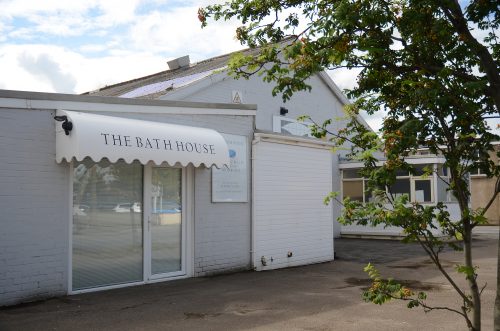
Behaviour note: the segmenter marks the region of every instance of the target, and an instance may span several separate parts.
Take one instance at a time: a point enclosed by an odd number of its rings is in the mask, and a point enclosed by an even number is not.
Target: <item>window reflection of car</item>
[[[137,213],[140,213],[142,210],[142,204],[139,202],[134,202],[132,206],[132,210]]]
[[[90,207],[86,205],[76,204],[73,207],[73,215],[76,216],[87,216]]]
[[[181,208],[180,204],[174,201],[165,201],[167,202],[163,202],[159,207],[157,204],[157,208],[154,212],[156,213],[163,214],[174,214],[179,213],[181,212]]]
[[[141,203],[137,202],[133,203],[121,203],[117,205],[113,208],[113,211],[120,213],[129,213],[133,211],[134,212],[140,213],[142,209]]]

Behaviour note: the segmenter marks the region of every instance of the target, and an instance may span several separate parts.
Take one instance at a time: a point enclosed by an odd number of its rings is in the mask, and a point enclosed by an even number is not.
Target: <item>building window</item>
[[[308,121],[300,122],[294,119],[280,116],[273,116],[273,132],[280,133],[297,136],[308,137],[312,137],[311,131],[309,126],[314,124]]]
[[[388,189],[388,191],[393,198],[398,198],[404,195],[407,195],[409,199],[410,197],[411,199],[411,184],[409,176],[408,178],[397,178],[393,185],[391,185]]]
[[[345,180],[343,183],[343,193],[344,197],[350,197],[351,200],[355,201],[364,202],[364,184],[362,179],[360,180]]]
[[[414,201],[420,203],[428,203],[432,202],[432,180],[430,179],[418,179],[414,180]]]
[[[365,191],[365,179],[361,176],[359,172],[362,169],[343,169],[342,172],[342,192],[343,198],[349,197],[352,201],[367,202],[371,200],[371,194],[367,194]]]
[[[470,176],[478,176],[485,177],[487,174],[482,170],[478,167],[474,167],[470,172]]]
[[[435,173],[427,174],[427,168],[435,169],[433,164],[423,164],[421,165],[415,165],[415,174],[413,175],[404,170],[398,170],[396,180],[391,186],[387,188],[387,193],[395,199],[407,194],[410,202],[428,203],[432,203],[436,200],[434,192],[434,182],[437,178]],[[359,173],[361,169],[358,168],[354,169],[344,169],[342,172],[342,198],[349,197],[353,200],[366,203],[372,201],[372,196],[371,192],[367,191],[367,179],[362,177]],[[438,183],[438,201],[446,202],[450,201],[446,189],[448,187]],[[437,167],[441,176],[445,178],[446,169]]]
[[[114,163],[104,160],[97,163],[88,158],[74,163],[73,180],[72,270],[72,289],[76,290],[134,282],[143,280],[143,227],[142,223],[143,187],[143,166],[137,161],[127,165],[123,160]]]

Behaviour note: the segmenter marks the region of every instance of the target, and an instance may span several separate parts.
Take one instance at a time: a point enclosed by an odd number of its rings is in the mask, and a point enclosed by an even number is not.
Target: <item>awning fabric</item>
[[[220,168],[225,165],[229,165],[229,154],[227,145],[220,133],[210,129],[161,123],[63,110],[58,110],[56,115],[60,121],[56,123],[56,161],[61,163],[63,159],[69,162],[73,158],[79,161],[88,156],[96,162],[106,157],[111,163],[121,159],[128,163],[138,159],[143,165],[151,161],[158,165],[165,162],[172,166],[179,162],[183,167],[191,163],[197,167],[203,164],[208,167],[214,165]],[[61,116],[66,116],[73,126],[67,135],[61,124]]]

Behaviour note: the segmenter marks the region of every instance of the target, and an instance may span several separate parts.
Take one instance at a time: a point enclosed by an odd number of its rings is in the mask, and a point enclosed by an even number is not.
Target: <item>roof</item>
[[[115,84],[103,87],[96,90],[84,93],[93,96],[111,96],[131,98],[156,99],[174,89],[185,86],[202,79],[226,67],[231,56],[236,53],[243,52],[248,54],[257,53],[260,49],[246,49],[244,50],[235,52],[211,58],[197,63],[193,63],[188,66],[175,69],[162,71],[154,74]]]
[[[197,63],[193,63],[188,66],[175,69],[162,71],[154,74],[123,82],[101,88],[94,91],[83,93],[93,96],[111,96],[125,98],[150,99],[157,99],[175,89],[200,81],[209,76],[227,67],[227,64],[233,54],[242,53],[249,55],[257,54],[260,50],[259,48],[249,48],[211,58]],[[345,106],[350,101],[346,98],[327,73],[324,71],[317,74],[320,78],[328,87],[339,101]],[[357,117],[358,122],[370,130],[373,130],[359,114]],[[288,43],[292,36],[282,40],[282,43]]]

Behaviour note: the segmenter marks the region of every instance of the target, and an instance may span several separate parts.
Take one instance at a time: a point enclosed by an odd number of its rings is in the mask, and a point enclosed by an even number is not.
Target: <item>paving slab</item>
[[[452,313],[441,311],[424,312],[420,309],[408,309],[402,302],[393,302],[380,306],[363,302],[361,298],[362,289],[368,287],[369,279],[362,269],[368,262],[375,264],[383,274],[403,281],[415,290],[426,290],[429,295],[429,303],[433,304],[458,306],[460,302],[454,291],[443,279],[422,250],[417,244],[403,244],[397,241],[357,239],[340,239],[335,241],[337,259],[332,262],[264,272],[245,272],[211,277],[187,279],[56,298],[38,302],[0,308],[0,330],[239,330],[447,330],[467,330],[461,317]],[[483,330],[492,330],[492,311],[496,288],[497,236],[490,234],[476,236],[474,243],[474,257],[480,273],[479,284],[488,284],[483,293]],[[461,254],[447,249],[442,255],[444,266],[452,272],[454,266],[461,261]],[[457,279],[462,283],[461,277],[457,275]]]

